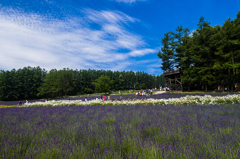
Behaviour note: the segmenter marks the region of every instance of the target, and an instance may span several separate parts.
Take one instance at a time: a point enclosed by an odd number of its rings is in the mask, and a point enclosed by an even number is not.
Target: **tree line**
[[[0,70],[0,100],[10,100],[29,99],[46,98],[50,98],[61,97],[65,95],[77,95],[94,93],[98,92],[101,93],[101,90],[97,89],[94,83],[101,75],[108,76],[112,82],[110,86],[112,91],[117,90],[140,89],[153,88],[161,86],[164,86],[164,77],[161,75],[155,76],[144,72],[122,71],[100,70],[79,70],[65,69],[59,70],[53,69],[48,72],[48,71],[39,67],[25,67],[22,69],[13,69],[9,71]]]
[[[227,86],[231,87],[231,92],[233,92],[234,84],[239,82],[240,76],[239,72],[240,64],[240,11],[239,11],[236,18],[232,20],[229,18],[224,22],[222,26],[218,25],[210,26],[210,22],[206,21],[201,17],[197,25],[197,29],[191,32],[190,33],[189,29],[182,26],[177,27],[175,31],[171,31],[164,34],[164,37],[161,42],[163,47],[161,49],[158,53],[158,57],[163,61],[161,68],[163,70],[170,70],[176,68],[181,68],[183,75],[182,79],[182,83],[189,86],[194,83],[205,86],[205,91],[207,91],[208,86],[222,85],[223,87]]]

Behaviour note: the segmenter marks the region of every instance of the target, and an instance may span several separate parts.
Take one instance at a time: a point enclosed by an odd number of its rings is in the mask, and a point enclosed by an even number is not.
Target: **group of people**
[[[150,90],[146,89],[146,91],[142,91],[142,90],[137,92],[136,95],[140,95],[140,96],[144,95],[149,96],[147,95],[152,95],[153,91],[153,89],[148,89]]]
[[[129,90],[129,94],[130,93],[134,92],[134,88],[133,90]]]
[[[108,100],[106,99],[110,100],[110,95],[108,96],[102,95],[104,96],[101,96],[102,101],[103,100]]]
[[[21,101],[19,101],[19,107],[18,105],[19,108],[23,105]],[[29,102],[26,100],[25,104],[27,104]]]

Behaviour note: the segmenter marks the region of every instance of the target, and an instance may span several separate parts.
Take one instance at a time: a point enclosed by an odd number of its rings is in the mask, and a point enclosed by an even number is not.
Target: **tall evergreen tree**
[[[157,55],[158,55],[158,57],[162,60],[162,64],[161,69],[163,70],[167,70],[167,69],[171,70],[174,66],[174,49],[171,45],[172,39],[173,38],[172,35],[173,35],[172,32],[167,32],[169,33],[164,34],[165,36],[162,40],[161,42],[162,44],[161,52],[160,50]]]
[[[120,74],[119,77],[119,87],[122,91],[124,88],[124,78],[122,74]]]
[[[174,57],[175,55],[175,63],[174,61],[175,67],[180,68],[181,68],[181,58],[184,57],[184,50],[179,46],[183,45],[183,38],[188,36],[189,34],[189,29],[187,28],[183,28],[183,26],[178,26],[175,33],[174,34],[174,38],[173,45],[175,52]]]
[[[221,44],[218,48],[218,54],[222,60],[222,70],[226,70],[224,71],[225,73],[227,69],[227,76],[225,76],[225,78],[229,86],[230,85],[231,87],[231,92],[233,92],[233,87],[235,83],[238,79],[237,71],[240,67],[239,58],[240,57],[239,53],[240,39],[239,41],[240,33],[240,29],[239,24],[235,23],[229,18],[227,21],[225,21],[222,27],[221,33],[222,35]]]
[[[195,80],[199,79],[201,83],[205,85],[205,92],[207,92],[207,87],[210,83],[210,85],[214,84],[215,80],[215,72],[213,72],[213,65],[214,53],[210,48],[210,44],[209,40],[213,34],[213,29],[207,21],[206,20],[205,22],[203,17],[201,17],[198,24],[199,28],[197,29],[198,35],[196,40],[197,44],[195,48],[194,47],[195,54],[193,55],[193,59],[195,62],[195,67],[192,68],[198,73],[197,79]]]

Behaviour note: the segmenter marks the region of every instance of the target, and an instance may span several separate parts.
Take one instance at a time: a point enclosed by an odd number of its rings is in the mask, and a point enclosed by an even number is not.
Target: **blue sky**
[[[240,9],[240,0],[231,0],[227,1],[219,0],[204,0],[200,1],[190,0],[119,0],[0,0],[0,69],[6,70],[17,69],[27,66],[39,66],[48,70],[55,68],[58,69],[66,68],[75,69],[101,69],[117,71],[125,70],[142,71],[152,74],[158,75],[162,73],[161,67],[161,60],[156,56],[161,47],[161,40],[166,32],[175,30],[179,26],[187,27],[193,32],[196,28],[200,17],[202,16],[213,25],[222,25],[227,18],[235,19],[237,13]]]

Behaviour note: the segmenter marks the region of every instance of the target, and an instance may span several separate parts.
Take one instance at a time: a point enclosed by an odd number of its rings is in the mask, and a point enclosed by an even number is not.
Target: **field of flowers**
[[[107,158],[173,158],[240,158],[240,104],[225,104],[199,105],[193,104],[186,106],[173,105],[161,106],[157,105],[141,106],[123,105],[115,107],[111,106],[82,106],[74,107],[62,106],[54,107],[6,108],[2,108],[0,112],[0,158],[87,158]]]
[[[164,94],[160,94],[148,96],[144,95],[142,96],[138,96],[131,94],[126,95],[122,95],[122,99],[120,99],[120,95],[110,95],[110,100],[112,101],[116,101],[116,100],[120,101],[125,100],[137,100],[156,99],[166,99],[179,98],[189,96],[198,96],[202,97],[206,95],[201,93],[199,93],[189,94],[191,93],[182,93],[184,94],[178,93],[180,94],[174,93],[162,93]],[[52,102],[52,100],[57,101],[69,101],[69,100],[72,101],[85,101],[85,97],[72,97],[70,98],[60,98],[51,99]],[[13,106],[18,106],[18,101],[4,101],[6,102],[0,101],[0,107]],[[209,95],[213,97],[219,96],[220,98],[226,96],[231,94],[218,93],[208,93],[207,95]],[[101,98],[100,96],[88,96],[86,100],[90,101],[98,99],[102,99]],[[28,102],[30,103],[41,102],[41,103],[46,101],[44,100],[32,100]],[[239,93],[234,93],[230,95],[240,95]],[[24,104],[25,104],[25,99],[24,101],[20,101]]]
[[[3,104],[1,105],[0,103],[0,108],[11,107],[17,107],[19,105],[9,105]]]
[[[239,94],[223,96],[213,96],[209,95],[201,96],[198,95],[192,96],[187,95],[179,98],[178,94],[176,94],[176,98],[172,94],[172,98],[164,98],[164,95],[148,96],[147,97],[147,98],[143,96],[128,96],[124,98],[126,99],[120,99],[112,97],[111,98],[110,100],[101,100],[100,98],[96,98],[96,97],[92,99],[87,101],[75,99],[76,100],[53,100],[49,101],[33,102],[26,104],[24,104],[24,107],[30,107],[51,106],[80,106],[101,105],[111,105],[115,106],[122,105],[180,105],[201,104],[199,105],[208,104],[229,104],[240,103],[240,96]]]

